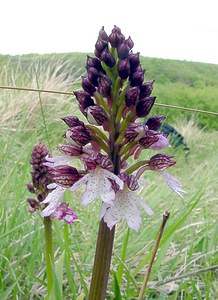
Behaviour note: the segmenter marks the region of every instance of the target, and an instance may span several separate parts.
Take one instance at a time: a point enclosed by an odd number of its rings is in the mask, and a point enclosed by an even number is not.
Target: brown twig
[[[141,288],[140,291],[139,295],[138,300],[142,300],[143,298],[144,293],[147,286],[148,281],[150,276],[151,271],[156,255],[159,245],[161,239],[163,234],[166,223],[170,215],[171,214],[167,211],[164,212],[162,222],[161,224],[156,241],[154,246],[150,260],[148,266],[147,271],[144,277],[143,283]]]
[[[169,278],[169,279],[158,282],[153,286],[151,287],[154,287],[155,289],[155,287],[163,285],[173,281],[176,281],[184,278],[193,276],[197,275],[201,273],[204,273],[214,271],[218,269],[218,265],[213,265],[215,266],[211,266],[207,268],[202,269],[187,273],[181,275],[176,277]]]

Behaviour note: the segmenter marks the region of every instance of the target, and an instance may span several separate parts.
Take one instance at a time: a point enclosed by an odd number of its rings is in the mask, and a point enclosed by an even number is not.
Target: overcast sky
[[[110,0],[40,0],[1,0],[0,31],[0,54],[12,54],[41,53],[90,52],[94,51],[94,45],[101,27],[105,25],[105,29],[109,34],[114,25],[120,27],[126,38],[130,35],[134,42],[134,52],[139,52],[144,56],[214,63],[218,64],[218,0],[212,0],[178,0]]]

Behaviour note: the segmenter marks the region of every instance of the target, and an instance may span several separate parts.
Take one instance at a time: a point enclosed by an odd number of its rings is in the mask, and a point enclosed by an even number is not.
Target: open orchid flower
[[[138,208],[139,207],[143,208],[146,213],[151,216],[154,214],[150,207],[144,203],[138,195],[134,192],[129,190],[127,186],[123,190],[119,190],[116,194],[113,207],[106,203],[103,203],[100,214],[100,219],[104,219],[110,229],[111,229],[118,223],[122,220],[126,220],[129,227],[133,230],[138,231],[141,223],[141,219],[140,212]]]
[[[54,188],[54,190],[48,194],[48,195],[45,200],[40,203],[45,204],[49,204],[42,210],[41,215],[43,217],[49,216],[53,213],[54,213],[57,208],[58,208],[62,201],[66,188],[59,186],[56,184],[52,184],[52,188]],[[51,188],[51,185],[50,186]],[[48,187],[49,189],[49,186]]]
[[[102,201],[110,205],[113,205],[113,201],[115,198],[115,192],[109,179],[114,180],[121,190],[123,187],[123,183],[120,178],[111,172],[105,169],[99,167],[95,167],[97,168],[95,169],[89,173],[88,173],[74,184],[69,190],[73,191],[80,187],[81,185],[86,184],[86,191],[82,194],[81,201],[82,205],[85,206],[89,204],[94,201],[97,196],[100,196]]]

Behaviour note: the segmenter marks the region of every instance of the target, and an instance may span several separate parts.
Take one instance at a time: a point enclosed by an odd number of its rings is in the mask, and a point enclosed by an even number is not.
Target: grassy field
[[[183,201],[170,191],[158,177],[148,173],[149,185],[140,191],[142,197],[151,207],[156,214],[152,217],[143,214],[143,225],[138,233],[128,231],[125,222],[117,226],[108,292],[108,299],[119,299],[119,289],[123,299],[137,299],[137,297],[164,211],[169,210],[171,214],[164,233],[151,275],[146,299],[216,299],[218,292],[216,271],[206,269],[218,265],[217,224],[218,184],[218,166],[217,153],[218,143],[217,116],[195,116],[189,113],[184,114],[178,111],[155,108],[154,113],[167,113],[169,122],[183,134],[190,151],[188,155],[182,149],[166,149],[167,154],[175,155],[178,164],[169,171],[182,182],[187,193]],[[58,153],[56,149],[63,141],[61,136],[67,128],[59,118],[76,113],[80,117],[75,100],[72,96],[7,90],[0,90],[0,105],[1,151],[0,162],[1,170],[0,233],[1,242],[0,261],[0,299],[43,299],[46,291],[43,226],[39,216],[28,214],[27,198],[31,196],[25,187],[31,180],[29,160],[32,147],[39,142],[47,144],[54,154]],[[78,222],[70,226],[57,221],[53,223],[54,229],[55,257],[57,264],[58,281],[64,284],[61,299],[74,299],[83,292],[87,295],[91,274],[97,234],[100,204],[93,204],[85,208],[80,207],[80,191],[66,194],[65,199],[76,212],[79,217]],[[12,58],[8,57],[8,63],[1,62],[0,84],[67,91],[79,90],[80,82],[80,75],[85,72],[82,64],[85,59],[84,55],[74,55],[70,60],[69,56],[35,59],[31,64],[28,56],[28,64],[14,63]],[[199,82],[188,86],[189,77],[185,83],[178,79],[172,84],[171,77],[167,83],[165,73],[155,89],[160,104],[168,101],[173,104],[218,111],[216,96],[218,92],[216,77],[204,77],[199,69]],[[120,269],[122,250],[127,243],[126,257],[123,262],[123,276],[117,287],[114,283]],[[144,158],[150,157],[149,151],[145,151]],[[148,69],[152,71],[152,58]],[[218,66],[211,66],[211,70],[217,70]],[[192,95],[192,102],[187,100]],[[156,64],[161,63],[157,59]]]

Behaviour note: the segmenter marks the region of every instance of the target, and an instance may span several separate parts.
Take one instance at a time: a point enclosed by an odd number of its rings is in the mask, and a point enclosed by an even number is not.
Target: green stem
[[[105,298],[110,268],[110,264],[111,260],[113,245],[115,229],[115,225],[111,231],[107,226],[107,224],[102,220],[99,225],[98,237],[97,242],[95,256],[94,264],[91,283],[89,295],[89,300],[104,300]]]
[[[127,233],[124,239],[122,253],[121,257],[121,261],[118,268],[117,275],[117,279],[119,283],[120,284],[121,284],[122,278],[124,267],[123,263],[125,262],[127,249],[128,242],[130,233],[130,229],[128,227],[127,229]]]
[[[45,250],[46,266],[47,284],[47,290],[48,300],[52,289],[53,283],[53,271],[52,273],[54,261],[53,252],[52,233],[52,221],[50,217],[45,217],[44,220],[44,225],[45,243]]]

